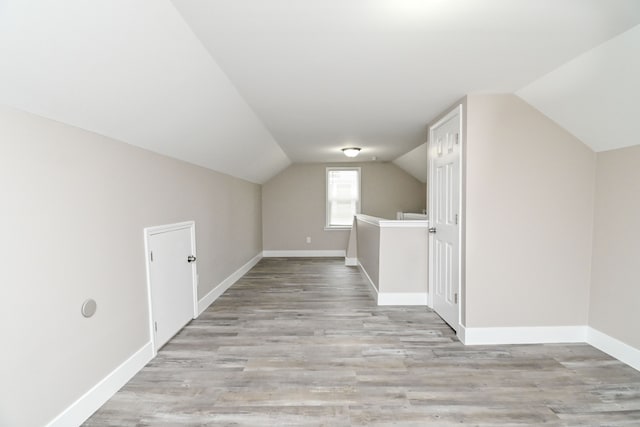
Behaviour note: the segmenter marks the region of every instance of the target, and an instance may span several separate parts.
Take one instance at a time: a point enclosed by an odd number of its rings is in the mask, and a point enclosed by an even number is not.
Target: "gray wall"
[[[628,148],[598,153],[597,158],[597,173],[595,211],[594,243],[590,300],[589,325],[640,350],[640,336],[637,326],[640,322],[640,146]]]
[[[380,227],[361,220],[356,220],[357,248],[358,261],[367,273],[374,286],[379,290],[380,251]]]
[[[592,242],[595,165],[595,152],[515,95],[472,95],[467,98],[466,183],[466,320],[466,327],[540,326],[587,325]]]
[[[196,221],[200,297],[262,250],[261,207],[261,187],[257,185],[152,153],[50,120],[0,107],[0,182],[2,199],[0,239],[0,335],[2,339],[0,374],[0,426],[41,426],[52,419],[149,341],[143,234],[144,227],[189,220]],[[99,307],[94,318],[84,319],[80,313],[81,303],[88,297],[96,298]]]
[[[325,171],[327,166],[361,166],[361,181],[362,193],[361,210],[363,214],[394,220],[397,210],[419,212],[426,207],[426,192],[425,185],[392,163],[366,163],[344,164],[294,164],[263,185],[262,195],[263,235],[264,250],[344,250],[347,246],[349,231],[325,231]],[[306,236],[311,236],[311,244],[306,243]]]

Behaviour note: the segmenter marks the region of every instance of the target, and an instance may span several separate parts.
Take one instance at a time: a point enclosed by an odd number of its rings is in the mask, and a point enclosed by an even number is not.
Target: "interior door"
[[[159,349],[187,324],[194,316],[194,310],[195,292],[194,288],[195,266],[195,256],[192,250],[195,246],[192,241],[192,228],[184,227],[165,231],[154,231],[148,235],[150,293],[152,329],[155,351]]]
[[[430,169],[429,192],[430,260],[429,264],[430,274],[430,290],[433,308],[456,332],[459,326],[460,252],[460,183],[461,131],[460,110],[459,107],[430,129],[429,150],[429,163]]]

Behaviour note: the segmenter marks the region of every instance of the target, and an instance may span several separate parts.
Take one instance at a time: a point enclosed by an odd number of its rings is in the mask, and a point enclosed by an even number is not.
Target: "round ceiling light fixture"
[[[345,155],[346,156],[351,158],[356,157],[359,153],[361,149],[357,147],[346,147],[348,148],[343,148],[342,150]]]

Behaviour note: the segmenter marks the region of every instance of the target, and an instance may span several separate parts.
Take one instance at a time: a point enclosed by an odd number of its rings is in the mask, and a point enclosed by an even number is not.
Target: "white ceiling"
[[[428,148],[426,142],[394,160],[393,163],[398,166],[423,183],[427,183],[427,169],[426,167],[428,159]]]
[[[172,0],[176,7],[242,95],[262,119],[293,162],[344,161],[338,149],[348,145],[362,146],[362,159],[392,160],[425,141],[427,122],[460,97],[473,92],[513,92],[571,59],[640,22],[640,1],[636,0],[377,0],[233,0]]]
[[[30,0],[0,0],[0,103],[63,122],[164,154],[255,182],[263,182],[289,164],[289,160],[272,136],[182,19],[168,0],[66,0],[62,1]]]
[[[637,85],[634,73],[617,80],[616,73],[633,56],[636,71],[639,42],[633,35],[596,57],[605,64],[614,56],[607,78],[593,88],[601,73],[582,73],[584,83],[567,88],[581,68],[591,66],[578,56],[640,23],[640,0],[259,0],[28,0],[0,0],[0,103],[40,115],[255,182],[264,182],[291,162],[343,161],[339,148],[352,144],[364,148],[358,160],[393,160],[425,142],[425,125],[447,106],[467,93],[521,91],[517,93],[594,147],[608,146],[608,137],[592,131],[595,120],[605,123],[629,102],[627,85]],[[616,104],[587,109],[582,102],[596,103],[604,92]],[[630,135],[627,129],[615,135]]]
[[[572,60],[523,88],[517,94],[588,145],[596,152],[640,144],[640,124],[638,103],[640,99],[640,25],[639,25]]]

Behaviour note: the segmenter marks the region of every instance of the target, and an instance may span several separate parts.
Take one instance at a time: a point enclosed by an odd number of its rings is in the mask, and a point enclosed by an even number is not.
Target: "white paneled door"
[[[155,350],[159,349],[197,315],[196,294],[195,240],[194,224],[190,222],[146,229],[151,320],[150,324]]]
[[[461,151],[462,138],[461,131],[461,107],[458,107],[430,128],[429,149],[429,224],[430,227],[429,288],[433,309],[457,332],[459,325],[460,259],[460,215]]]

